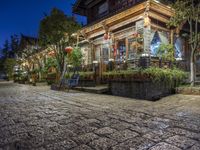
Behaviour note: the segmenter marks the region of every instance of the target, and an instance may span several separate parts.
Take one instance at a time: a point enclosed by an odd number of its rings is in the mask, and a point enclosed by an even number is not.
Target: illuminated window
[[[161,44],[161,40],[159,35],[157,30],[154,34],[153,39],[152,39],[150,48],[151,50],[151,55],[154,56],[155,56]]]
[[[178,59],[182,58],[183,52],[183,42],[181,38],[179,37],[175,39],[175,45],[174,43],[175,49],[175,58],[179,58]]]

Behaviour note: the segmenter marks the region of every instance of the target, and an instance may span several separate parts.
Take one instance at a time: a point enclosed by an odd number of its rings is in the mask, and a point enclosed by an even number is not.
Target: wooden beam
[[[153,18],[160,21],[164,23],[168,23],[169,22],[169,18],[165,18],[165,17],[158,14],[154,12],[149,11],[151,12],[149,12],[149,17]]]
[[[128,16],[132,16],[131,15],[136,13],[142,10],[145,10],[145,3],[146,5],[145,1],[144,3],[139,4],[131,8],[124,11],[113,16],[103,20],[103,21],[101,21],[95,24],[90,26],[86,26],[86,27],[82,29],[85,33],[92,32],[95,30],[100,29],[98,28],[102,28],[102,24],[103,22],[107,25],[112,24],[114,22],[116,22]]]
[[[174,12],[172,8],[168,6],[161,3],[155,2],[156,1],[151,1],[150,6],[150,10],[152,10],[158,12],[160,14],[162,14],[170,17],[174,15]]]
[[[151,23],[151,28],[156,29],[163,31],[170,32],[170,30],[166,28],[161,27],[155,24]]]

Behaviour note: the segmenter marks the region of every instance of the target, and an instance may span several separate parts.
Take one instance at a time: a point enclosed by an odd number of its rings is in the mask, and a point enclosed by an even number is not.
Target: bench
[[[79,78],[80,78],[79,74],[73,74],[70,80],[69,78],[67,81],[68,92],[70,90],[68,89],[78,86],[79,82]]]

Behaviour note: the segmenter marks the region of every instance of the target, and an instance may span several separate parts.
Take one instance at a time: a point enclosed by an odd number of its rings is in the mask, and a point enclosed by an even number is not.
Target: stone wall
[[[200,86],[194,87],[190,87],[184,86],[186,87],[182,86],[184,87],[178,87],[176,88],[176,92],[177,94],[192,95],[200,95]]]
[[[78,86],[83,87],[95,87],[96,85],[95,80],[91,80],[87,79],[89,80],[84,79],[80,79],[78,85]]]
[[[175,93],[175,87],[173,82],[173,84],[162,82],[155,82],[157,83],[150,81],[111,81],[109,84],[109,88],[112,95],[127,97],[140,99],[151,100],[157,100],[161,98],[162,97],[170,95]]]

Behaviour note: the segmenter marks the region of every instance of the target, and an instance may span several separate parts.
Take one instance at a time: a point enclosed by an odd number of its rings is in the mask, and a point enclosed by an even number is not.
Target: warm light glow
[[[67,53],[71,53],[73,49],[71,46],[69,46],[65,48],[65,50]]]
[[[50,51],[48,54],[48,55],[53,56],[55,56],[55,52],[54,51]]]
[[[144,25],[145,27],[149,25],[150,25],[150,18],[149,17],[145,17],[144,20]]]

